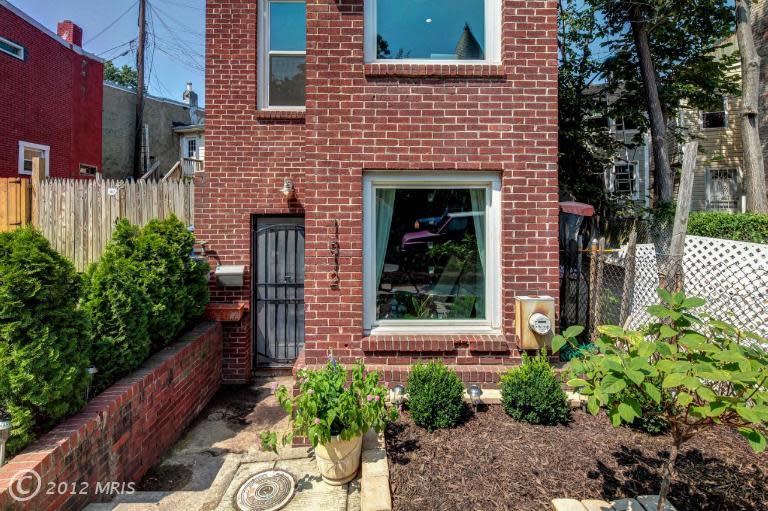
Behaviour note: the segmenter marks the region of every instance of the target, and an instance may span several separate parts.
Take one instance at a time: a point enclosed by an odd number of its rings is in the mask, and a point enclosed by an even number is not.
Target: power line
[[[175,0],[163,0],[163,3],[166,3],[180,7],[188,8],[203,11],[205,11],[205,7],[201,7],[198,5],[193,5]]]
[[[97,55],[100,57],[102,57],[115,50],[123,47],[124,46],[133,44],[136,40],[135,38],[104,51]],[[118,57],[113,57],[116,58]]]
[[[136,5],[137,5],[139,0],[136,0],[128,9],[121,14],[108,25],[103,29],[95,35],[88,39],[84,44],[90,43],[91,42],[103,34],[111,28],[130,12],[131,12]]]

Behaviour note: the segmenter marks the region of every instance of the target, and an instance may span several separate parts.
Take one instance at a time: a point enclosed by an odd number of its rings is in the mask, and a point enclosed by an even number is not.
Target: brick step
[[[361,350],[367,353],[451,353],[463,348],[474,354],[490,353],[509,354],[515,350],[514,345],[508,342],[503,335],[466,335],[410,336],[399,335],[389,336],[379,335],[363,338],[361,342]]]

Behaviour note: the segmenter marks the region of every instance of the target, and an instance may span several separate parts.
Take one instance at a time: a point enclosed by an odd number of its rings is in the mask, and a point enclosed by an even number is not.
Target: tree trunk
[[[686,235],[691,204],[696,160],[698,149],[698,141],[694,140],[683,145],[683,163],[672,234],[666,259],[666,268],[661,268],[660,285],[672,293],[682,290],[684,286],[683,261]]]
[[[768,213],[768,196],[766,190],[764,163],[757,120],[758,112],[760,77],[760,58],[755,48],[753,36],[751,17],[751,0],[736,0],[735,4],[736,14],[736,34],[741,58],[742,80],[742,99],[741,124],[744,166],[744,178],[746,197],[746,208],[747,212]]]
[[[652,58],[646,21],[638,5],[632,2],[628,11],[629,20],[631,24],[646,98],[646,107],[649,118],[654,166],[654,180],[655,204],[671,202],[673,197],[674,178],[667,153],[666,138],[666,127],[659,97],[656,74]]]
[[[671,449],[669,458],[663,469],[663,477],[657,507],[657,511],[664,511],[667,496],[675,471],[675,463],[678,456],[680,446],[682,442],[676,439]]]

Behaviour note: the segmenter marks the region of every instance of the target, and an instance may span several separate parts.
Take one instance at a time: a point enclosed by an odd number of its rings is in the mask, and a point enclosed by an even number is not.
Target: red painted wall
[[[4,103],[0,107],[0,177],[18,176],[19,140],[50,146],[50,176],[55,177],[80,177],[79,168],[80,163],[101,167],[102,147],[102,98],[103,64],[65,46],[4,7],[0,6],[0,36],[25,47],[26,57],[24,61],[0,52],[0,89]]]
[[[460,372],[467,381],[484,381],[498,369],[520,361],[514,334],[514,296],[524,294],[558,294],[557,211],[557,92],[556,2],[552,0],[503,0],[501,65],[365,65],[363,51],[363,0],[321,0],[307,4],[307,107],[305,115],[267,114],[256,110],[257,3],[250,0],[209,0],[207,7],[207,68],[206,173],[198,188],[196,225],[200,236],[224,263],[249,265],[252,214],[306,213],[306,343],[302,363],[313,365],[323,362],[329,350],[346,361],[363,356],[369,365],[388,369],[388,379],[394,380],[415,360],[438,357],[465,370]],[[364,338],[362,280],[362,177],[365,171],[382,169],[410,171],[498,171],[502,179],[502,336],[396,336]],[[251,376],[250,317],[228,327],[225,337],[225,379],[242,382]],[[329,249],[335,220],[340,221],[340,288],[332,289],[327,275],[335,263]],[[215,301],[249,300],[250,283],[241,289],[223,291],[213,287]],[[298,200],[286,204],[278,191],[285,176],[295,180]]]

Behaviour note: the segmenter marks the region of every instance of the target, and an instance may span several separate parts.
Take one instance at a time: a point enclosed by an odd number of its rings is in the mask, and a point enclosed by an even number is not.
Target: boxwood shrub
[[[432,362],[425,364],[413,364],[407,383],[408,409],[411,417],[417,425],[431,431],[442,428],[450,428],[457,425],[465,409],[465,404],[463,400],[464,386],[455,371],[449,369],[441,362]]]
[[[552,425],[570,422],[570,410],[565,393],[562,388],[561,383],[549,363],[546,353],[531,358],[524,354],[522,365],[509,371],[501,377],[502,407],[509,416],[516,420],[528,422],[533,424]]]
[[[89,348],[89,325],[86,314],[77,306],[81,295],[82,280],[71,263],[55,251],[40,233],[31,228],[22,228],[14,231],[0,234],[0,407],[11,416],[13,427],[8,447],[10,453],[14,453],[83,405],[87,382],[86,376]]]
[[[688,234],[692,235],[757,243],[768,243],[768,214],[734,214],[722,212],[696,212],[689,215]]]

